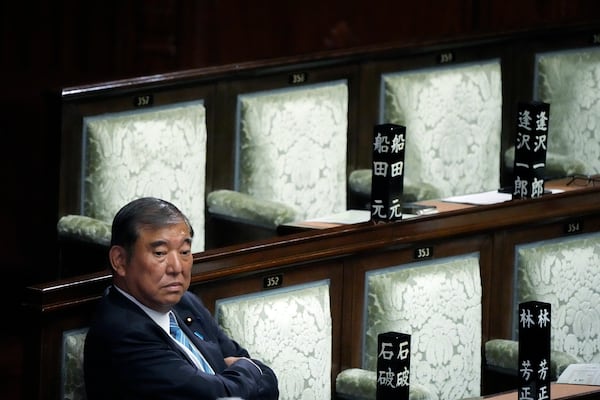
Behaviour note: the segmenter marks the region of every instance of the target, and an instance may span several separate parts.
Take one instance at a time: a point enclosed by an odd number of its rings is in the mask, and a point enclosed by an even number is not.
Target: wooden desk
[[[285,235],[312,230],[325,229],[336,227],[346,224],[359,223],[366,223],[368,218],[356,213],[363,210],[348,210],[347,212],[319,220],[299,221],[292,222],[280,225],[277,229],[278,235]],[[439,199],[419,201],[417,204],[432,206],[436,207],[438,214],[453,211],[462,210],[480,206],[472,204],[446,201]],[[545,190],[553,190],[567,192],[581,189],[581,186],[570,184],[571,178],[563,178],[549,181],[545,185]],[[403,218],[405,220],[416,218],[424,218],[435,214],[410,216]],[[341,220],[345,222],[338,222]]]
[[[587,400],[596,399],[600,399],[600,386],[563,384],[553,383],[551,386],[551,399],[556,400],[561,399],[565,400],[570,399]],[[486,396],[477,398],[478,399],[505,400],[518,400],[518,394],[515,390],[514,392],[502,393],[502,394]]]
[[[347,224],[360,223],[370,223],[368,218],[358,214],[358,212],[370,212],[367,210],[348,210],[347,212],[319,220],[300,221],[292,222],[280,225],[277,229],[278,235],[284,235],[318,229],[326,229],[336,227]],[[416,216],[412,215],[403,215],[403,220],[407,220],[417,218],[421,218],[445,212],[477,207],[471,204],[453,203],[440,200],[426,200],[416,203],[419,204],[433,206],[437,208],[437,213],[420,215]],[[344,220],[344,222],[339,222],[339,220]],[[356,220],[352,221],[353,216]]]

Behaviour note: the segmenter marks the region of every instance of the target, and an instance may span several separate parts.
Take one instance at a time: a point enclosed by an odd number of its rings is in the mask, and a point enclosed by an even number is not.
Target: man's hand
[[[248,361],[258,369],[262,376],[263,372],[262,369],[253,361],[250,359],[246,357],[237,357],[231,356],[229,357],[224,358],[225,364],[226,362],[227,367],[231,367],[233,364],[242,359],[244,359]]]
[[[227,366],[229,367],[239,360],[243,358],[244,357],[237,357],[229,356],[231,357],[226,357],[224,360]]]

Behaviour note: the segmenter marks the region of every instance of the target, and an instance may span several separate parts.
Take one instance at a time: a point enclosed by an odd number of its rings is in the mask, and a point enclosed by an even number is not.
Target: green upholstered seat
[[[600,145],[597,139],[597,132],[600,125],[600,48],[589,48],[568,52],[544,53],[537,55],[537,95],[540,100],[550,103],[550,132],[548,136],[548,151],[565,157],[570,160],[575,159],[582,161],[584,170],[575,170],[574,173],[582,173],[595,174],[600,173]]]
[[[337,376],[336,391],[342,398],[357,399],[375,399],[377,340],[378,333],[394,331],[411,335],[411,353],[410,398],[445,399],[470,398],[480,396],[484,353],[486,366],[504,374],[515,375],[518,369],[518,341],[496,339],[488,341],[482,350],[482,291],[478,254],[474,253],[439,260],[402,265],[369,272],[366,277],[365,322],[362,369],[351,369],[343,371]],[[577,358],[555,350],[552,354],[553,378]]]
[[[516,303],[535,300],[551,303],[551,332],[552,348],[575,356],[584,363],[600,363],[600,234],[592,234],[541,242],[537,242],[519,246],[516,250],[516,259],[515,263],[517,270],[516,295]]]
[[[550,104],[550,113],[547,152],[546,175],[552,177],[576,174],[600,174],[600,146],[596,136],[600,121],[600,48],[580,48],[580,49],[541,53],[537,55],[535,65],[535,97],[539,100]],[[514,161],[514,147],[507,150],[505,160],[507,167],[512,168]]]
[[[475,253],[458,257],[403,265],[367,272],[365,286],[366,290],[362,369],[375,372],[377,363],[377,338],[380,333],[394,331],[411,335],[410,384],[431,399],[456,399],[480,395],[481,384],[482,292],[479,270],[479,255]],[[374,399],[373,380],[374,375],[361,377],[354,373],[349,376],[339,375],[336,389],[339,391],[350,385],[363,387],[358,391],[369,395],[363,398]]]
[[[518,369],[518,341],[505,339],[493,339],[485,342],[485,356],[487,366],[492,370],[508,375],[516,376]],[[566,352],[552,349],[550,358],[551,362],[550,375],[552,381],[556,380],[561,373],[565,370],[568,365],[581,362],[581,359],[576,356]]]
[[[346,211],[346,182],[348,90],[346,81],[335,81],[326,83],[239,95],[238,102],[238,135],[235,191],[248,195],[236,197],[229,192],[223,190],[209,194],[207,201],[209,212],[238,219],[242,217],[252,223],[274,227],[282,223],[319,217]],[[254,198],[258,205],[249,208]]]
[[[351,400],[376,399],[377,372],[358,368],[348,368],[339,373],[336,379],[336,398],[343,400]],[[434,398],[432,393],[425,387],[416,383],[411,383],[409,389],[409,400],[428,400]]]
[[[206,139],[205,109],[201,101],[129,112],[105,114],[84,119],[82,174],[82,189],[79,200],[81,211],[64,216],[58,221],[59,237],[103,244],[108,244],[110,240],[110,225],[115,214],[123,205],[136,198],[146,196],[160,197],[173,203],[188,215],[195,231],[193,251],[198,252],[204,249],[204,218]]]
[[[430,184],[425,182],[411,182],[405,179],[403,183],[403,202],[415,202],[419,200],[430,199],[437,199],[441,198],[441,194],[438,189],[434,187]],[[351,191],[362,198],[366,202],[370,202],[372,179],[372,169],[358,169],[351,172],[348,179],[348,184]]]
[[[87,398],[85,388],[83,365],[83,359],[85,338],[87,333],[87,328],[68,331],[63,333],[62,350],[61,385],[61,399],[68,400],[84,400]]]
[[[495,190],[500,186],[500,166],[502,115],[502,84],[500,60],[495,59],[479,63],[455,64],[451,66],[384,74],[382,78],[382,121],[406,126],[405,180],[409,185],[404,192],[408,194],[413,187],[420,191],[420,185],[430,185],[436,189],[436,194],[426,191],[415,196],[417,200],[436,198]]]
[[[332,337],[332,322],[330,309],[329,280],[325,280],[307,284],[297,285],[265,292],[217,300],[215,315],[218,322],[229,335],[249,351],[251,355],[263,361],[275,371],[279,381],[280,399],[284,400],[293,399],[331,399]]]

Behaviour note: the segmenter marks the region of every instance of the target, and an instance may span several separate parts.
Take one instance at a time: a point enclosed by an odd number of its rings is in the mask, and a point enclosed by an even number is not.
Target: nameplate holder
[[[377,373],[376,400],[409,400],[410,373],[410,356],[411,336],[407,334],[395,332],[386,332],[378,335],[377,360]]]
[[[404,126],[393,124],[382,124],[374,126],[373,139],[372,168],[371,203],[371,220],[375,223],[402,220],[402,200],[404,176],[404,167],[406,130]]]
[[[546,103],[533,101],[534,102],[519,102],[517,110],[517,135],[515,139],[515,153],[513,173],[514,181],[512,199],[529,199],[541,197],[544,193],[544,182],[546,162],[550,104]]]
[[[551,304],[543,302],[531,301],[519,304],[518,311],[518,318],[519,324],[518,331],[519,335],[518,344],[518,400],[539,399],[551,399],[550,372],[551,362],[550,358],[551,338]]]

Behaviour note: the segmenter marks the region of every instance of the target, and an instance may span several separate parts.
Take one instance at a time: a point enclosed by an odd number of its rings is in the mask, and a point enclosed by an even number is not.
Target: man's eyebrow
[[[165,240],[160,239],[150,243],[150,247],[155,248],[167,244],[167,241]],[[191,237],[187,237],[183,240],[182,244],[185,243],[191,245],[192,243],[192,239]]]
[[[157,240],[155,241],[150,243],[150,247],[154,248],[158,247],[162,245],[166,245],[167,243],[167,241],[165,240]]]

